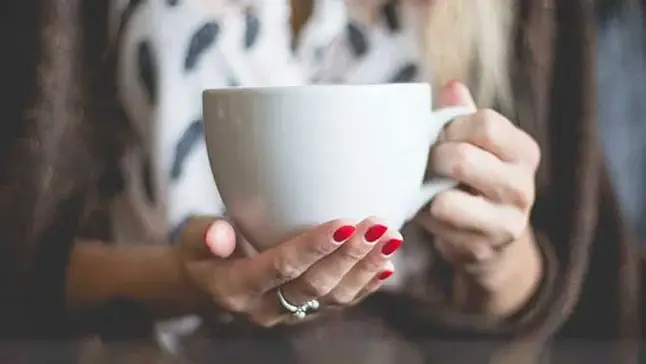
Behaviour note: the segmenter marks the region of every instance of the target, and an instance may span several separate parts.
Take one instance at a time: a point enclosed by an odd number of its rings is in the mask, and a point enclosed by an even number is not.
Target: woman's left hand
[[[489,290],[498,291],[505,278],[531,268],[518,262],[524,260],[518,254],[526,255],[527,249],[534,250],[532,233],[529,227],[529,217],[535,196],[535,173],[540,161],[540,149],[532,138],[499,113],[491,110],[477,110],[469,91],[465,86],[456,81],[445,86],[440,93],[439,106],[463,105],[473,107],[474,114],[456,119],[444,129],[431,151],[429,167],[432,174],[449,177],[459,182],[459,187],[438,194],[427,209],[418,214],[417,221],[436,237],[435,242],[438,250],[448,262],[460,271],[472,276]],[[510,264],[499,258],[503,250],[518,251]]]

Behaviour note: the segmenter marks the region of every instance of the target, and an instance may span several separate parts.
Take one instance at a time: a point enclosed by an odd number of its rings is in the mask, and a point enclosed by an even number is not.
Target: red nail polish
[[[383,236],[387,230],[387,227],[383,225],[377,224],[368,229],[365,234],[364,237],[367,242],[373,242],[377,240]]]
[[[334,241],[338,242],[342,242],[346,240],[351,237],[354,233],[356,229],[355,227],[350,225],[346,225],[341,227],[334,232],[333,237]]]
[[[399,249],[403,242],[402,240],[398,239],[392,239],[386,243],[382,248],[382,254],[388,256],[394,253],[395,251]]]
[[[380,280],[385,280],[390,277],[393,273],[393,271],[387,270],[382,272],[376,277]]]

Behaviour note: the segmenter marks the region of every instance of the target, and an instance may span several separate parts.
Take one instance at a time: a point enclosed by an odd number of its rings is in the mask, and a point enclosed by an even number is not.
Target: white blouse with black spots
[[[418,73],[418,46],[415,9],[398,7],[390,1],[331,0],[315,0],[314,12],[297,41],[292,43],[289,0],[143,0],[127,18],[119,16],[129,0],[112,0],[114,4],[114,28],[125,18],[119,70],[119,95],[127,113],[143,141],[141,148],[132,151],[124,161],[123,168],[126,179],[126,191],[117,201],[114,208],[115,232],[118,241],[168,241],[188,217],[198,214],[217,215],[224,213],[224,207],[211,175],[204,141],[201,111],[201,94],[203,89],[219,87],[292,85],[312,83],[372,83],[407,82],[429,78]],[[406,235],[407,243],[395,264],[401,267],[390,283],[394,285],[406,278],[403,266],[409,269],[422,265],[425,259],[424,249],[409,254],[412,236]],[[134,232],[146,231],[144,237]]]

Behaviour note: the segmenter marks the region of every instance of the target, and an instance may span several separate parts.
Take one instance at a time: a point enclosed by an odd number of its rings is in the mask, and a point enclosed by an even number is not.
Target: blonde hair
[[[510,76],[511,40],[515,9],[513,0],[445,0],[436,2],[428,13],[424,14],[420,20],[425,65],[432,71],[432,78],[435,88],[451,80],[457,79],[468,84],[472,90],[479,107],[493,107],[497,102],[506,111],[512,111],[513,105]]]
[[[429,75],[436,90],[442,85],[451,80],[457,79],[469,85],[479,106],[483,108],[499,106],[506,112],[512,112],[514,104],[510,78],[511,41],[516,2],[512,0],[437,0],[427,13],[419,14],[420,35],[423,59]],[[296,34],[312,12],[313,0],[291,0],[292,10],[292,24]]]

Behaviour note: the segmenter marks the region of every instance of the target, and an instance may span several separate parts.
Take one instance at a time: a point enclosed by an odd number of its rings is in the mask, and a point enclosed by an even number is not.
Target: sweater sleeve
[[[12,287],[6,287],[2,313],[4,317],[2,327],[3,336],[28,338],[51,337],[60,337],[69,327],[69,316],[65,307],[65,271],[73,244],[74,236],[76,232],[76,223],[81,207],[81,199],[72,199],[58,209],[55,220],[50,223],[48,227],[42,229],[43,233],[36,236],[30,252],[24,252],[15,257],[20,263],[15,266],[17,271],[7,273],[18,277],[11,280]]]
[[[15,257],[21,262],[15,272],[6,272],[19,277],[8,282],[14,282],[6,286],[0,309],[0,336],[9,339],[32,340],[58,340],[76,337],[89,333],[98,334],[107,339],[123,339],[143,337],[151,333],[153,317],[145,308],[134,302],[127,301],[117,297],[99,307],[80,312],[71,310],[67,307],[66,296],[66,283],[67,269],[77,236],[79,217],[83,207],[83,197],[68,199],[58,207],[54,220],[36,237],[31,251]]]
[[[523,326],[532,326],[532,322],[540,319],[542,310],[552,298],[554,283],[558,276],[559,264],[549,241],[544,234],[537,233],[537,242],[543,258],[543,277],[534,295],[522,309],[511,317],[505,320],[494,320],[484,315],[463,313],[451,305],[446,290],[449,272],[448,264],[440,261],[436,263],[431,272],[433,276],[431,287],[424,296],[408,294],[379,293],[368,299],[368,305],[378,310],[380,315],[387,321],[406,336],[415,340],[477,339],[502,339],[517,335]]]

